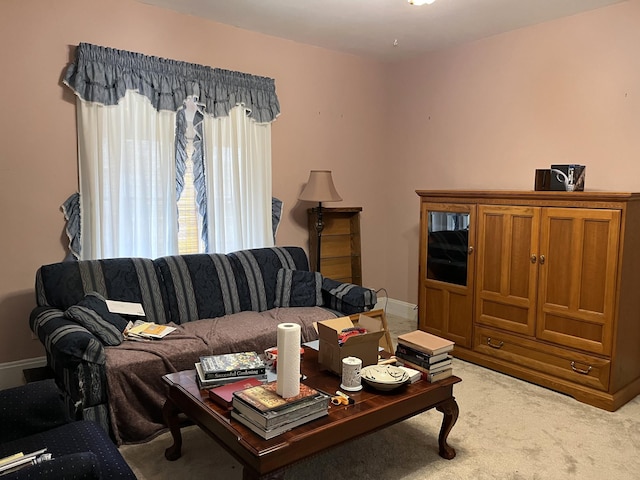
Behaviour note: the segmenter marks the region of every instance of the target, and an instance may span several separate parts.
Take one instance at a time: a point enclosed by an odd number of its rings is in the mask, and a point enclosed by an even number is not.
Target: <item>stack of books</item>
[[[231,416],[238,421],[265,439],[270,439],[292,429],[328,414],[330,397],[304,384],[300,384],[300,394],[294,397],[284,398],[277,394],[275,381],[258,386],[233,392]]]
[[[267,377],[266,365],[256,352],[242,352],[226,354],[203,356],[200,357],[200,362],[195,363],[195,367],[197,372],[197,380],[200,388],[206,389],[250,378],[262,381],[266,381]]]
[[[406,367],[422,372],[422,377],[431,383],[448,377],[452,375],[452,358],[450,354],[454,347],[454,342],[428,333],[420,330],[416,330],[405,334],[399,335],[397,340],[396,357],[399,363]]]

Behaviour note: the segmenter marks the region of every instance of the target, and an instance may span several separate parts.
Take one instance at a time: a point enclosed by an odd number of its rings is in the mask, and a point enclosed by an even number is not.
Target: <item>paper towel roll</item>
[[[277,381],[276,390],[279,395],[284,398],[292,397],[299,394],[300,382],[300,325],[292,323],[283,323],[278,325],[277,330],[277,346],[278,352]]]

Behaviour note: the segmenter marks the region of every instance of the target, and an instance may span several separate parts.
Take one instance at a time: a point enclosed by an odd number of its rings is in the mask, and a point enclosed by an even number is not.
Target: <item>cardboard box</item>
[[[380,338],[384,335],[384,331],[375,331],[350,337],[340,346],[338,342],[338,338],[343,329],[355,327],[349,317],[341,317],[337,318],[318,322],[317,325],[319,340],[319,363],[325,368],[336,374],[341,375],[342,365],[342,359],[351,356],[362,359],[362,366],[377,364],[378,360],[378,347]]]

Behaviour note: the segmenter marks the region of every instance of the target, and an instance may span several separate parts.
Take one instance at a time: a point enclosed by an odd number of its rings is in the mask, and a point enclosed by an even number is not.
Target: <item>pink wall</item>
[[[85,42],[276,78],[282,113],[273,126],[273,193],[284,201],[284,217],[278,235],[278,244],[307,245],[306,207],[296,200],[311,168],[333,169],[336,187],[345,200],[334,206],[362,206],[363,272],[365,284],[373,288],[385,287],[392,298],[415,303],[417,296],[418,188],[532,188],[533,170],[557,162],[577,162],[587,164],[587,188],[640,191],[638,148],[640,58],[635,48],[640,42],[640,0],[635,0],[585,14],[502,35],[398,64],[385,64],[249,32],[127,0],[56,0],[4,0],[0,5],[0,58],[4,70],[0,82],[3,112],[0,122],[0,211],[5,233],[0,237],[0,363],[44,355],[39,342],[31,339],[26,319],[35,303],[33,291],[34,275],[39,265],[60,261],[65,255],[64,221],[59,206],[77,187],[74,96],[60,82],[74,45]]]
[[[390,74],[393,98],[388,126],[389,141],[393,149],[394,168],[386,173],[392,202],[386,216],[385,230],[393,233],[386,244],[395,254],[385,257],[389,297],[417,303],[419,204],[415,189],[511,189],[532,190],[535,168],[547,168],[554,163],[578,163],[586,165],[586,188],[594,190],[640,191],[640,53],[640,1],[635,0],[515,31],[397,64]]]
[[[2,109],[0,128],[0,211],[4,228],[0,248],[0,363],[44,355],[40,342],[31,338],[27,317],[35,303],[33,288],[36,269],[43,264],[61,261],[65,255],[64,219],[59,207],[77,187],[75,99],[60,82],[75,45],[84,42],[275,78],[282,112],[272,128],[273,194],[284,201],[284,218],[278,233],[278,244],[307,246],[306,204],[298,204],[297,197],[311,169],[332,169],[336,186],[344,200],[335,206],[362,206],[364,238],[375,238],[375,219],[385,200],[377,193],[384,180],[378,175],[385,159],[383,151],[386,120],[383,114],[386,95],[383,66],[376,62],[245,31],[128,0],[58,0],[54,2],[38,0],[3,0],[0,6],[0,42]],[[376,241],[364,244],[364,258],[370,260],[364,269],[364,277],[375,285],[382,283],[382,270],[373,259],[381,255]]]

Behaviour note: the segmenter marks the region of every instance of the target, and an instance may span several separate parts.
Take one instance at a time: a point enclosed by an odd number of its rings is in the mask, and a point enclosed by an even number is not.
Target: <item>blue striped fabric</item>
[[[90,292],[77,304],[68,308],[63,315],[82,326],[92,333],[106,346],[115,346],[120,344],[124,340],[123,333],[128,323],[124,318],[117,314],[110,312],[104,298],[96,292]]]
[[[48,352],[53,352],[59,362],[67,362],[71,365],[75,365],[81,359],[89,362],[101,364],[105,364],[105,356],[103,346],[87,329],[66,318],[61,310],[53,308],[41,307],[35,311],[31,318],[31,329],[43,343]]]
[[[353,284],[339,282],[328,278],[324,278],[322,288],[324,303],[326,307],[333,309],[348,315],[372,309],[375,305],[377,301],[376,292],[370,289]]]
[[[227,255],[221,254],[197,254],[191,255],[161,257],[154,262],[164,281],[165,289],[165,302],[168,307],[171,321],[180,324],[203,318],[214,318],[238,312],[244,309],[241,303],[241,296],[238,291],[237,280],[237,273]]]
[[[170,312],[169,319],[178,324],[205,318],[215,318],[244,311],[264,311],[274,307],[278,269],[308,270],[308,263],[305,251],[298,247],[272,247],[246,250],[227,254],[205,254],[181,255],[162,257],[154,261],[165,286],[164,301]]]
[[[281,268],[304,271],[309,271],[309,266],[305,251],[299,247],[267,247],[269,248],[250,249],[232,253],[227,256],[235,261],[242,274],[238,282],[241,294],[245,295],[250,301],[250,305],[242,310],[264,311],[275,307],[277,275]]]
[[[251,306],[250,310],[260,312],[268,309],[265,288],[265,282],[262,276],[262,272],[257,259],[253,252],[247,251],[236,252],[234,256],[240,263],[244,271],[244,275],[249,291],[249,297],[251,301]]]
[[[276,307],[300,307],[323,306],[323,301],[321,288],[322,284],[322,276],[319,272],[303,271],[288,269],[280,269],[277,274],[276,297],[274,303]]]
[[[63,262],[40,267],[36,275],[36,293],[38,305],[55,307],[61,310],[65,310],[81,301],[88,292],[97,292],[106,299],[130,302],[141,303],[148,321],[161,324],[168,322],[164,306],[161,286],[152,260],[140,258],[117,258],[113,259],[91,260],[72,262]]]

